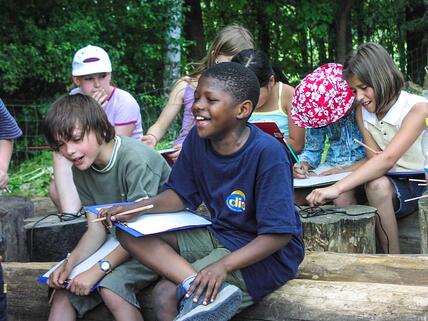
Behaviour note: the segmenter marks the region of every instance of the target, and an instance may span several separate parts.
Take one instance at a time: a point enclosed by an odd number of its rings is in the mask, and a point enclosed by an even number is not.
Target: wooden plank
[[[356,321],[369,320],[392,321],[409,321],[426,320],[428,313],[428,288],[426,287],[371,283],[318,281],[306,280],[292,280],[278,290],[266,297],[258,304],[244,311],[232,320],[239,321],[258,320],[281,321],[307,321],[311,320],[324,321]]]
[[[384,283],[392,284],[428,286],[428,256],[420,255],[376,255],[354,254],[323,252],[309,252],[306,256],[299,268],[299,273],[298,278],[331,281],[343,281]]]
[[[260,303],[236,316],[233,320],[237,321],[252,320],[351,320],[383,320],[387,321],[404,320],[422,320],[428,313],[428,287],[427,283],[428,257],[422,256],[374,255],[341,254],[335,253],[309,253],[300,267],[299,279],[291,281],[284,286],[265,298]],[[54,263],[3,263],[4,277],[9,286],[8,296],[10,321],[39,321],[48,319],[47,286],[34,281]],[[143,314],[146,321],[154,320],[150,299],[150,290],[142,292],[139,296],[142,300]],[[111,315],[103,305],[85,316],[84,321],[112,320]],[[387,284],[375,283],[382,282]]]

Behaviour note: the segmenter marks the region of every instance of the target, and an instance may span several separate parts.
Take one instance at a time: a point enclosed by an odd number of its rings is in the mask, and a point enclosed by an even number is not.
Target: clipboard
[[[173,165],[173,161],[168,156],[168,155],[177,151],[175,148],[171,148],[167,149],[157,150],[163,157],[172,168]]]
[[[100,248],[90,256],[80,263],[73,268],[69,276],[69,279],[72,279],[81,273],[87,270],[96,264],[120,245],[118,241],[113,236],[109,235],[106,240]],[[59,262],[60,263],[55,264],[52,268],[42,275],[38,277],[38,282],[43,283],[47,283],[48,280],[51,273],[52,273],[66,260],[64,259]],[[94,289],[98,286],[96,284],[93,289]]]
[[[143,237],[146,235],[151,235],[166,232],[170,232],[178,230],[196,228],[208,226],[212,224],[208,217],[194,211],[187,209],[178,212],[158,213],[150,213],[148,212],[143,215],[138,216],[135,220],[126,222],[115,221],[113,223],[116,227],[121,229],[135,237]],[[99,210],[102,208],[106,208],[117,205],[130,205],[135,202],[122,202],[120,203],[112,203],[85,207],[86,210],[90,212],[98,215]]]
[[[272,136],[276,139],[282,144],[285,145],[284,139],[285,139],[284,135],[281,131],[278,126],[275,122],[258,121],[256,122],[250,122],[253,124],[263,131]]]
[[[406,178],[410,177],[421,176],[425,174],[424,170],[418,170],[414,171],[395,171],[387,172],[386,174],[387,176],[396,177],[401,177]]]
[[[321,176],[310,176],[307,178],[302,179],[296,178],[293,179],[293,184],[296,189],[300,188],[317,187],[331,185],[345,177],[351,174],[351,172],[343,172],[343,173]]]

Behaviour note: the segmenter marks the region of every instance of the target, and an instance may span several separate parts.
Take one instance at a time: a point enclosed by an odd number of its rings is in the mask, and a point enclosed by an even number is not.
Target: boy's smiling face
[[[195,116],[195,124],[199,136],[203,138],[208,138],[214,141],[220,141],[226,137],[239,126],[242,121],[238,115],[240,112],[240,105],[235,102],[231,94],[222,89],[218,80],[212,78],[200,77],[195,93],[195,99],[192,108],[193,115]]]
[[[80,128],[76,127],[73,132],[72,138],[68,141],[59,140],[59,151],[66,159],[70,160],[77,169],[81,170],[85,170],[89,168],[93,163],[102,167],[104,165],[101,161],[101,157],[102,145],[98,144],[97,138],[94,132],[90,131],[83,134],[83,132]]]

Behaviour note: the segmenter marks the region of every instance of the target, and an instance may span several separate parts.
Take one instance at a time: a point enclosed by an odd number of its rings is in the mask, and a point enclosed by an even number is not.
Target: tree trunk
[[[426,285],[427,257],[376,256],[323,253],[309,253],[300,269],[300,277],[306,277],[311,279],[299,279],[290,281],[279,289],[266,297],[260,302],[234,317],[233,321],[255,320],[260,321],[264,320],[277,321],[285,320],[296,321],[340,321],[358,321],[371,320],[390,321],[423,320],[428,312],[428,286]],[[36,278],[51,267],[51,263],[5,263],[3,267],[5,280],[9,287],[8,296],[10,321],[39,321],[48,319],[48,300],[47,285],[36,283]],[[143,314],[146,321],[154,320],[150,296],[152,291],[148,289],[139,294],[143,309]],[[114,319],[104,306],[100,306],[86,315],[83,321],[93,321],[97,320],[110,321]],[[412,272],[415,276],[412,284],[404,285],[398,284],[412,280]],[[376,283],[379,279],[387,284]],[[335,281],[324,281],[325,277]],[[420,281],[417,286],[411,285]]]
[[[346,56],[352,47],[352,37],[350,37],[350,28],[351,16],[350,16],[353,0],[341,1],[343,0],[337,0],[336,25],[336,62],[343,64]]]
[[[170,21],[169,26],[167,32],[167,42],[165,66],[164,75],[164,84],[165,94],[169,93],[169,90],[173,82],[178,79],[181,75],[181,70],[180,66],[181,62],[181,51],[179,42],[181,37],[181,0],[175,0],[171,2]]]
[[[204,32],[202,13],[201,7],[200,0],[186,0],[185,4],[188,9],[185,13],[184,33],[187,40],[195,41],[193,42],[195,43],[189,46],[189,61],[197,61],[203,58],[206,54]]]
[[[409,2],[406,8],[407,34],[407,55],[408,59],[407,66],[407,74],[411,81],[419,84],[423,84],[425,73],[424,67],[428,64],[428,35],[427,31],[428,27],[428,18],[427,20],[428,12],[428,6],[424,0],[416,0]]]

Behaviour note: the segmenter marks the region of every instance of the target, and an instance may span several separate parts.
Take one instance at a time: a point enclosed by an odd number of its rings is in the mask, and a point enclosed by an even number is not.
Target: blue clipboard
[[[119,228],[135,237],[142,237],[146,235],[150,235],[186,229],[196,228],[208,226],[212,224],[209,218],[195,211],[188,209],[179,212],[159,213],[151,213],[147,212],[143,215],[138,216],[135,221],[125,222],[116,221],[112,223],[118,228]],[[98,215],[99,209],[119,205],[124,206],[133,204],[136,202],[121,202],[119,203],[112,203],[89,206],[85,207],[85,210]]]
[[[134,221],[124,223],[118,222],[114,222],[114,225],[135,237],[143,237],[146,235],[152,235],[167,232],[177,231],[179,230],[205,227],[212,224],[208,217],[206,217],[192,210],[187,209],[179,212],[161,213],[146,213],[140,216]]]
[[[416,171],[397,171],[387,172],[386,174],[387,176],[396,177],[401,177],[406,178],[410,177],[421,176],[425,174],[426,173],[422,170],[418,170]]]

